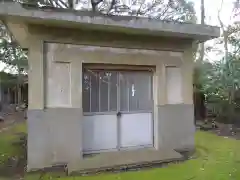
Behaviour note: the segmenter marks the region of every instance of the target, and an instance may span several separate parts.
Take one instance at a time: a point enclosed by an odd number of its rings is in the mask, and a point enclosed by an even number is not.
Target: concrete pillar
[[[71,162],[81,162],[82,157],[82,129],[81,125],[82,115],[82,96],[81,98],[82,90],[82,71],[81,73],[82,65],[80,61],[67,62],[70,64],[70,83],[71,87],[70,96],[71,101],[69,107],[45,107],[46,103],[45,99],[46,95],[46,90],[45,85],[47,86],[46,62],[50,58],[44,55],[43,47],[43,43],[36,38],[30,43],[32,44],[29,49],[29,104],[28,115],[28,170],[43,168],[58,164],[67,164]],[[48,51],[47,47],[44,46],[44,50]],[[60,72],[59,76],[61,76]]]
[[[186,48],[183,54],[183,58],[182,71],[182,92],[183,102],[184,104],[188,104],[193,105],[193,65],[194,61],[193,56],[193,51],[192,47]]]
[[[181,68],[182,80],[182,96],[183,102],[178,104],[168,104],[167,100],[165,99],[164,103],[159,103],[158,110],[158,130],[159,140],[158,142],[160,147],[162,147],[181,150],[186,149],[194,149],[194,134],[195,130],[194,123],[194,111],[192,97],[193,97],[192,90],[192,83],[193,59],[192,48],[188,48],[184,50],[183,57],[178,60],[183,62],[177,66]],[[166,92],[165,90],[165,97],[167,97]],[[167,79],[164,77],[165,81]]]
[[[29,49],[29,55],[28,66],[29,64],[28,77],[29,89],[28,94],[29,100],[29,104],[28,108],[31,109],[43,109],[44,107],[44,69],[43,50],[43,42],[39,40],[36,38],[32,37]]]
[[[154,98],[155,102],[154,111],[154,145],[156,149],[161,149],[163,146],[163,141],[161,133],[161,120],[159,117],[159,106],[164,105],[166,102],[166,93],[165,82],[166,84],[165,75],[165,69],[163,61],[156,66],[156,71],[154,75]]]

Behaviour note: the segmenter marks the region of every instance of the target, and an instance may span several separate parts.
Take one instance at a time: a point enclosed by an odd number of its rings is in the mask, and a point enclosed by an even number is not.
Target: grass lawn
[[[16,134],[19,133],[23,132],[27,132],[27,129],[25,124],[18,124],[13,127],[9,128],[9,130],[4,131],[0,133],[0,164],[6,160],[7,160],[7,158],[18,154],[15,149],[12,145],[12,141],[13,142],[17,140],[17,138]]]
[[[98,179],[107,180],[150,180],[154,179],[171,180],[234,180],[240,180],[240,141],[232,139],[220,137],[206,132],[196,132],[196,142],[197,152],[198,158],[190,160],[180,164],[173,164],[163,168],[158,168],[147,170],[138,171],[132,172],[109,174],[104,174],[96,176],[72,177],[67,177],[57,178],[60,180],[100,180]],[[10,143],[13,138],[12,133],[14,131],[25,131],[24,126],[18,125],[18,127],[11,131],[0,134],[0,153],[7,153],[9,156],[14,150],[12,148]],[[38,180],[40,175],[27,175],[24,179],[29,180]],[[50,175],[46,175],[45,179],[55,179]]]

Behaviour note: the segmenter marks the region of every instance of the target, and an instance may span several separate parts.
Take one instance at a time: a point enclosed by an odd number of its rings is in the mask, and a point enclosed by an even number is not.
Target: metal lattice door
[[[83,108],[84,112],[83,129],[83,146],[85,152],[89,152],[109,150],[119,150],[123,148],[146,146],[153,146],[153,127],[152,108],[153,104],[152,97],[152,72],[127,71],[93,71],[88,69],[84,72],[83,79]]]

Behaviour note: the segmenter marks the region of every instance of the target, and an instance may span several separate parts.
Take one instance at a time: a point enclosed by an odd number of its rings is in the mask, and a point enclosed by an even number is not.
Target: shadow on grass
[[[195,155],[198,157],[203,157],[208,156],[208,155],[210,151],[207,147],[200,145],[196,145],[196,150]]]

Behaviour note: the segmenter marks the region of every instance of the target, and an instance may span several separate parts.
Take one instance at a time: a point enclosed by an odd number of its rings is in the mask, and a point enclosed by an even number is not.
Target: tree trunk
[[[7,88],[7,103],[10,104],[11,103],[11,99],[10,97],[11,95],[10,94],[10,90],[11,89]]]
[[[220,25],[220,27],[223,33],[224,52],[224,63],[228,64],[227,65],[228,71],[229,73],[226,74],[226,81],[228,82],[231,77],[232,77],[233,73],[232,63],[230,61],[228,56],[229,52],[228,47],[228,37],[229,39],[228,29],[226,28],[225,27],[220,17],[220,12],[222,8],[223,4],[223,0],[222,1],[221,8],[218,13],[218,18]],[[227,89],[228,91],[228,112],[227,116],[228,122],[232,122],[231,123],[234,121],[235,111],[235,106],[234,102],[235,98],[235,85],[234,81],[232,81],[230,87],[229,85]]]
[[[74,9],[74,5],[73,0],[68,0],[69,9],[73,10]]]
[[[204,25],[205,23],[205,7],[204,0],[201,0],[201,24]],[[199,60],[202,61],[204,60],[204,52],[205,50],[204,43],[201,43],[200,46],[200,51]]]
[[[97,10],[97,7],[99,3],[103,2],[103,0],[99,0],[95,1],[96,0],[91,0],[92,10],[94,12],[98,11]]]
[[[223,23],[220,17],[220,13],[223,5],[223,0],[222,0],[221,7],[219,11],[218,12],[218,20],[220,24],[220,27],[223,32],[224,47],[224,58],[226,64],[228,57],[228,34],[227,29],[226,31]]]
[[[21,98],[22,100],[21,95],[21,84],[18,84],[17,87],[17,105],[20,105],[21,103]]]
[[[14,91],[14,104],[17,104],[17,86]]]

